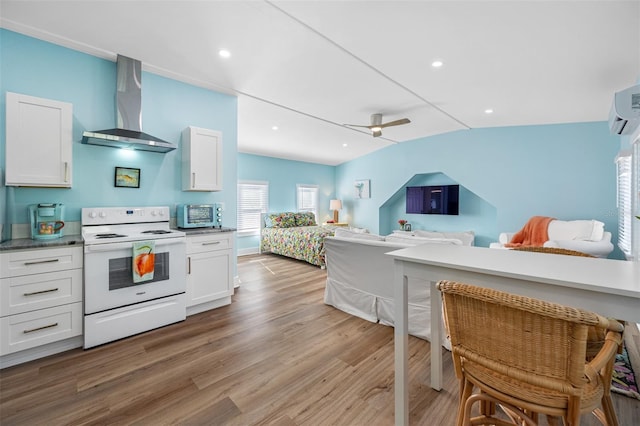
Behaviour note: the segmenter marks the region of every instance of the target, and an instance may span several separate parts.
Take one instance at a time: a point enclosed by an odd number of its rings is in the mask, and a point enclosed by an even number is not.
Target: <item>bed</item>
[[[333,235],[335,227],[330,225],[320,226],[316,224],[315,217],[312,212],[281,212],[261,214],[260,247],[260,253],[268,252],[304,261],[324,269],[326,265],[325,258],[324,238]]]

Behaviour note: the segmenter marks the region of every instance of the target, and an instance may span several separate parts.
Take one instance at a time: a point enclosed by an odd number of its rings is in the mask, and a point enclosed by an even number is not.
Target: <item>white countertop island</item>
[[[397,425],[408,425],[408,378],[407,287],[408,277],[415,277],[429,282],[431,289],[431,327],[432,339],[431,362],[431,387],[439,391],[442,386],[442,351],[435,342],[443,342],[439,325],[442,320],[441,298],[435,286],[439,280],[452,280],[536,298],[593,311],[605,316],[640,323],[640,264],[635,262],[509,250],[500,250],[477,247],[431,244],[397,250],[387,254],[395,259],[394,300],[395,304],[395,416]]]

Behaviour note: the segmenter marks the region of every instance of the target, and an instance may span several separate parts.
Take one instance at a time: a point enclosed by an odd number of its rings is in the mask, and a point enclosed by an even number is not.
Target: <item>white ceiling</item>
[[[32,1],[0,0],[0,25],[5,28],[114,61],[117,53],[143,61],[144,70],[238,96],[238,150],[244,152],[331,165],[336,165],[394,143],[452,131],[474,128],[607,120],[613,93],[635,84],[640,76],[640,1],[229,1],[104,1]],[[381,138],[373,138],[366,129],[345,128],[344,123],[368,124],[372,113],[382,113],[384,122],[406,117],[412,120],[408,125],[385,128]],[[222,47],[231,51],[231,58],[223,59],[217,53]],[[430,65],[438,58],[445,64],[437,70]],[[493,108],[494,114],[484,114],[486,108]]]

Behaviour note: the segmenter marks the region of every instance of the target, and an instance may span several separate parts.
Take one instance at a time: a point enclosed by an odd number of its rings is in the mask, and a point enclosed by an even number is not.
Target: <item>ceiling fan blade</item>
[[[366,128],[370,128],[373,126],[363,125],[346,124],[344,124],[345,126],[356,127]]]
[[[372,131],[372,137],[378,137],[382,135],[382,128],[400,125],[407,124],[411,122],[408,118],[404,118],[397,120],[385,123],[381,123],[382,118],[382,114],[372,114],[371,119],[372,125],[366,125],[344,124],[346,126],[353,127],[366,128]]]
[[[385,123],[381,124],[379,127],[383,128],[393,126],[401,125],[410,123],[410,120],[406,118],[402,118],[404,119],[401,119]]]

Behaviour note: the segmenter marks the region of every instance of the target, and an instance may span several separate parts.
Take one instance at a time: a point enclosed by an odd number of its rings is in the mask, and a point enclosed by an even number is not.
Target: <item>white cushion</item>
[[[394,242],[409,245],[420,245],[430,243],[448,244],[463,245],[462,241],[458,239],[450,238],[428,238],[424,237],[407,235],[405,236],[400,234],[394,233],[385,237],[385,241],[390,242]]]
[[[604,223],[596,220],[576,220],[568,221],[554,220],[549,223],[548,230],[549,240],[571,240],[594,241],[601,241],[604,234]]]
[[[369,233],[369,230],[367,228],[363,228],[351,227],[347,229],[357,233]]]
[[[441,239],[455,239],[461,241],[461,244],[469,246],[474,245],[475,235],[473,231],[455,232],[440,232],[432,231],[416,230],[414,232],[416,236],[421,237]]]
[[[380,241],[384,241],[384,237],[379,235],[366,232],[357,231],[349,229],[339,227],[335,229],[334,234],[337,237],[345,238],[362,239]]]

